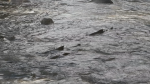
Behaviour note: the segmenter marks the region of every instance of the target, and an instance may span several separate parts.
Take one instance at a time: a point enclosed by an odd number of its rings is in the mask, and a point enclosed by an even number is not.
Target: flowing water
[[[150,15],[146,13],[135,11],[122,10],[118,7],[111,3],[102,2],[83,0],[33,0],[29,1],[19,0],[12,0],[10,4],[0,5],[0,72],[0,82],[3,84],[149,84],[150,74],[149,75],[150,67],[149,57],[150,51],[150,41],[149,37],[150,29],[149,23],[150,25]],[[43,18],[52,18],[55,24],[47,25],[43,25],[40,23]]]

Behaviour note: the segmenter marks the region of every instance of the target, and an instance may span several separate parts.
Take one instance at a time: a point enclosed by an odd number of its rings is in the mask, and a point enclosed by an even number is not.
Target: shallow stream
[[[0,5],[0,79],[2,84],[69,84],[150,84],[150,55],[149,57],[150,51],[150,19],[149,21],[150,15],[147,13],[136,11],[123,10],[112,3],[99,3],[86,0],[31,0],[30,2],[26,2],[21,4],[17,2],[16,5],[6,4]],[[44,18],[50,18],[54,20],[54,24],[49,25],[42,25],[40,21]]]

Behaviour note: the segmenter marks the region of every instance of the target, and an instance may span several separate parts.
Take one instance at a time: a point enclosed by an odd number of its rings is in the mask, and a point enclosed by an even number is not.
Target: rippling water
[[[14,4],[18,5],[23,3],[24,2],[30,2],[30,0],[8,0],[13,4]]]
[[[8,29],[5,35],[7,36],[4,42],[0,41],[0,80],[9,79],[16,80],[26,78],[49,78],[58,81],[63,79],[77,77],[79,78],[79,81],[83,81],[92,82],[91,84],[100,84],[101,77],[106,77],[106,83],[101,82],[104,84],[140,84],[138,83],[125,83],[119,82],[121,81],[130,82],[135,81],[140,77],[141,80],[145,78],[150,78],[145,71],[149,71],[149,50],[150,41],[149,28],[150,26],[148,22],[146,26],[141,22],[139,24],[139,20],[137,18],[147,18],[147,16],[140,14],[141,15],[133,14],[127,14],[127,12],[117,11],[114,9],[118,9],[112,4],[94,4],[98,2],[89,2],[82,0],[30,0],[38,3],[40,7],[28,7],[16,9],[18,13],[26,11],[30,13],[29,14],[19,14],[19,16],[10,14],[11,19],[7,19],[0,20],[0,26],[1,30],[0,31]],[[50,25],[46,26],[40,24],[40,20],[45,17],[51,17],[54,21],[54,25]],[[30,2],[27,0],[12,0],[11,3],[16,4],[20,4],[24,2]],[[91,36],[88,35],[103,29],[104,30],[103,34],[101,33]],[[11,36],[8,35],[14,35],[16,39],[13,41],[7,41],[6,39]],[[114,81],[113,79],[117,79],[120,81],[117,83],[108,83],[107,79]],[[53,50],[57,47],[64,45],[64,50],[61,51],[57,50]],[[39,12],[36,14],[30,14],[34,11]],[[73,83],[76,84],[90,84],[88,83]],[[65,83],[58,83],[61,84],[67,84]],[[55,59],[50,59],[53,57]],[[129,75],[132,73],[134,75]],[[149,81],[145,79],[146,82]],[[118,14],[115,12],[119,12]]]

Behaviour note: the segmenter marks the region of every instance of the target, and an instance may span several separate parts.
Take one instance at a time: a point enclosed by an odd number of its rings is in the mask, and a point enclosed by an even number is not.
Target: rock
[[[4,19],[9,16],[9,13],[0,13],[0,19]]]
[[[107,3],[111,4],[114,3],[110,0],[92,0],[92,2],[99,3]]]
[[[26,3],[30,2],[30,0],[23,0],[24,3]]]
[[[31,73],[32,80],[33,79],[37,78],[36,77],[36,74],[35,73]]]
[[[71,53],[63,53],[64,56],[66,56],[70,54]]]
[[[1,34],[0,32],[0,39],[6,39],[10,41],[14,41],[15,40],[15,36],[11,35]]]
[[[110,29],[113,30],[115,28],[111,27]]]
[[[103,34],[105,32],[102,28],[101,30],[99,30],[95,32],[90,34],[90,36],[95,36],[96,35]]]
[[[59,46],[61,47],[56,48],[56,50],[61,50],[59,51],[64,50],[64,46]]]
[[[49,25],[54,23],[52,19],[50,18],[44,18],[41,20],[41,24],[44,25]]]
[[[91,84],[112,84],[108,82],[110,81],[99,79],[102,78],[98,75],[94,74],[89,74],[91,75],[81,75],[81,79],[84,81],[89,82]]]
[[[15,40],[15,36],[10,36],[5,38],[8,39],[10,41],[14,41]]]
[[[75,47],[82,46],[80,45],[82,44],[78,44],[74,46],[72,47]]]
[[[145,25],[149,27],[150,27],[150,25]]]
[[[3,39],[4,37],[5,36],[0,35],[0,39]]]

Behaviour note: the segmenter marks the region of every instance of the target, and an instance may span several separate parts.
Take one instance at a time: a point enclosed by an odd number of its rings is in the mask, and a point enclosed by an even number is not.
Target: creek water
[[[25,84],[22,81],[28,80],[30,81],[47,78],[54,81],[48,81],[48,83],[40,83],[43,84],[105,84],[138,84],[145,83],[149,84],[150,74],[149,76],[150,66],[149,58],[150,50],[150,41],[149,36],[150,38],[149,30],[150,32],[149,21],[148,19],[150,16],[149,14],[133,11],[128,11],[122,10],[118,7],[109,2],[110,3],[101,3],[96,0],[93,2],[86,0],[31,0],[31,4],[23,4],[13,8],[12,10],[9,6],[7,10],[2,9],[6,14],[9,13],[9,16],[0,19],[0,80],[6,82],[11,82],[17,84]],[[47,25],[43,25],[40,23],[43,18],[52,18],[55,24]],[[22,1],[12,0],[16,4],[22,3]],[[18,80],[20,82],[16,83],[12,82],[12,80],[14,81]],[[30,83],[27,81],[26,84]]]

